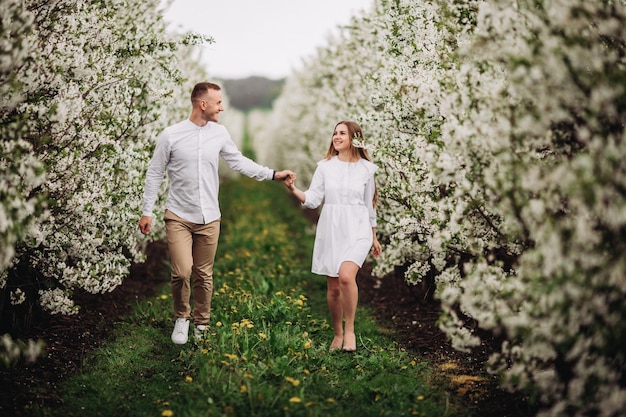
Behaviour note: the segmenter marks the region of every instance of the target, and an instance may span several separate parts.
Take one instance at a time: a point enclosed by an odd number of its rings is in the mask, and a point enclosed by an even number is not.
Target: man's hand
[[[289,170],[283,170],[281,171],[275,171],[274,178],[275,180],[279,181],[283,181],[287,187],[292,186],[296,179],[296,175],[293,171]]]
[[[139,227],[142,234],[146,235],[150,232],[151,228],[152,221],[152,217],[148,216],[142,216],[139,222]]]

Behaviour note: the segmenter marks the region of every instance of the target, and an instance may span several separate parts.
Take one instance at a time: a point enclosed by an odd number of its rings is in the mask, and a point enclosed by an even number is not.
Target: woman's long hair
[[[363,140],[363,137],[361,127],[355,121],[340,121],[335,126],[333,130],[333,137],[335,131],[340,124],[344,124],[347,127],[350,139],[350,160],[357,160],[361,158],[365,159],[371,162],[371,158],[365,148],[354,146],[354,139]],[[332,137],[330,143],[330,144],[324,159],[329,159],[338,154],[334,147]],[[376,185],[372,204],[375,208],[378,196],[377,191]]]

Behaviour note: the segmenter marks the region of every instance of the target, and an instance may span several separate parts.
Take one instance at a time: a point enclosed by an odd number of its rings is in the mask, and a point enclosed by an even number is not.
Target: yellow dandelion
[[[163,410],[161,414],[162,417],[172,417],[174,414],[172,410]]]
[[[289,400],[290,403],[300,403],[302,402],[301,398],[297,397],[291,397]]]
[[[223,326],[222,322],[220,321],[219,320],[216,324],[217,327],[219,327]]]
[[[334,398],[330,397],[326,399],[326,402],[329,403],[333,404],[337,401]]]
[[[286,375],[285,380],[290,383],[295,387],[299,386],[300,385],[300,381],[297,379],[287,376]]]
[[[190,383],[194,380],[193,379],[191,376],[187,375],[186,377],[185,375],[185,382]]]
[[[234,354],[226,353],[225,352],[224,356],[231,360],[234,360],[238,359],[238,356]]]
[[[168,295],[164,294],[163,294],[159,297],[163,300],[166,300],[168,297]]]
[[[302,333],[301,337],[302,339],[306,339],[308,336],[308,331],[307,333],[306,331]]]
[[[264,340],[268,340],[268,338],[266,334],[264,333],[260,333],[258,334],[260,338]]]
[[[424,396],[423,395],[419,395],[418,397],[417,395],[417,399],[418,401],[422,401],[424,400]]]
[[[303,372],[305,375],[309,375],[310,373],[311,372],[307,369],[304,369]]]
[[[307,350],[311,348],[311,343],[312,343],[311,339],[310,339],[306,341],[304,345],[304,349],[308,349]]]
[[[247,391],[247,386],[246,384],[242,384],[240,387],[240,392],[242,393],[246,393]]]

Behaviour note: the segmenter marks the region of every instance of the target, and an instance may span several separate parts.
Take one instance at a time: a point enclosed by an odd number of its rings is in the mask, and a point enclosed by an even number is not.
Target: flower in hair
[[[374,147],[373,144],[367,144],[363,138],[360,134],[355,134],[354,138],[352,140],[352,145],[357,148],[368,149],[372,149],[372,151]]]

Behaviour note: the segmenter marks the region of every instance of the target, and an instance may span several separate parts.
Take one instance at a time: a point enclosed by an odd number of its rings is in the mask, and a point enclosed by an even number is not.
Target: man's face
[[[205,96],[202,100],[201,107],[203,116],[205,120],[214,122],[218,122],[219,113],[224,110],[222,103],[222,96],[221,91],[213,90],[209,90]]]

